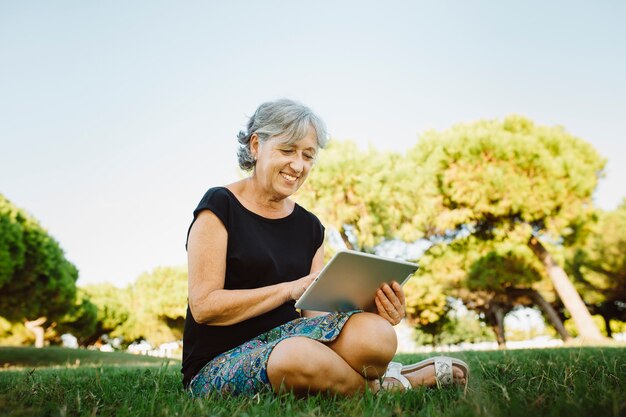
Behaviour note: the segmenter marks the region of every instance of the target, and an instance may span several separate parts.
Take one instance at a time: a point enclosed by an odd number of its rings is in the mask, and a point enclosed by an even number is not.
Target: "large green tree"
[[[587,217],[592,205],[591,198],[605,162],[590,144],[567,133],[563,128],[539,126],[524,117],[510,116],[502,120],[490,120],[458,125],[442,132],[428,131],[408,154],[415,167],[423,172],[430,183],[423,190],[436,193],[430,201],[435,203],[426,222],[415,226],[441,238],[452,239],[472,235],[484,240],[505,242],[512,236],[523,239],[542,264],[560,298],[574,320],[580,335],[587,339],[601,339],[602,337],[587,308],[559,263],[548,250],[553,245],[558,245],[571,234],[577,224]]]
[[[486,241],[470,235],[448,242],[441,242],[430,247],[420,260],[420,268],[413,279],[406,285],[407,299],[407,311],[412,318],[417,317],[419,323],[427,329],[445,326],[446,310],[442,308],[444,297],[452,297],[463,302],[466,307],[478,313],[487,324],[491,326],[501,347],[505,347],[504,316],[517,307],[535,305],[541,308],[546,318],[557,330],[563,339],[569,338],[561,320],[544,295],[549,296],[548,280],[540,262],[528,247],[512,238],[500,242]],[[439,304],[432,303],[428,304],[428,299],[439,299]],[[437,323],[441,317],[445,321]]]
[[[76,281],[78,277],[78,271],[65,257],[63,251],[57,241],[31,216],[14,205],[2,195],[0,196],[0,315],[11,321],[25,321],[25,325],[37,335],[36,346],[43,346],[43,326],[47,323],[53,323],[72,309],[76,294]]]
[[[181,339],[183,329],[187,303],[187,272],[186,267],[159,267],[150,272],[142,274],[137,281],[127,288],[128,294],[127,299],[129,315],[127,320],[122,323],[117,331],[128,341],[132,341],[144,339],[155,345]]]
[[[577,241],[569,263],[570,268],[590,302],[592,312],[600,315],[604,318],[606,331],[610,337],[612,332],[610,324],[610,320],[626,321],[626,200],[614,211],[598,211],[596,221],[589,223],[581,238]]]
[[[96,326],[93,333],[83,340],[83,344],[90,345],[96,343],[105,335],[111,338],[119,337],[124,338],[121,330],[123,325],[129,318],[132,307],[129,305],[130,299],[130,290],[127,288],[119,288],[109,283],[90,284],[82,288],[89,298],[89,300],[97,307]]]
[[[126,289],[121,289],[107,283],[93,284],[78,288],[77,298],[72,309],[59,319],[47,333],[47,337],[57,342],[60,340],[60,335],[64,333],[70,333],[77,338],[78,344],[82,346],[88,346],[104,342],[103,335],[110,338],[123,337],[120,331],[121,327],[130,316],[128,302],[130,292]]]
[[[94,284],[79,288],[80,295],[74,308],[59,321],[55,328],[57,336],[60,331],[72,333],[81,345],[85,346],[104,342],[108,339],[119,338],[124,345],[141,340],[146,340],[154,345],[176,340],[182,338],[186,308],[187,290],[187,275],[185,267],[159,267],[148,273],[141,274],[135,282],[122,289],[107,283]]]
[[[389,152],[381,152],[371,148],[362,151],[352,141],[333,141],[320,155],[307,181],[297,195],[298,201],[319,216],[325,225],[337,231],[348,248],[372,253],[378,245],[388,239],[401,239],[407,241],[414,241],[422,235],[421,230],[412,226],[423,214],[415,208],[420,198],[420,194],[407,191],[419,188],[420,177],[415,175],[407,161],[400,154]]]
[[[82,346],[87,346],[93,335],[97,330],[98,324],[98,308],[90,299],[88,294],[82,289],[78,287],[76,299],[71,308],[67,313],[51,325],[47,332],[49,334],[48,339],[58,343],[61,343],[61,334],[69,333],[76,337],[78,344]]]

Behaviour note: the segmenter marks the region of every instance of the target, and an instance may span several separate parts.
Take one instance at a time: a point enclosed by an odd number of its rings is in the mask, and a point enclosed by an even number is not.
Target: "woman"
[[[297,394],[329,392],[347,395],[368,389],[378,391],[382,385],[410,387],[423,384],[432,385],[438,383],[433,360],[407,367],[390,362],[396,351],[397,341],[393,328],[405,315],[405,298],[401,287],[396,283],[381,286],[375,298],[376,312],[323,313],[308,311],[297,312],[294,305],[322,268],[324,256],[324,228],[316,217],[289,199],[307,178],[320,148],[325,146],[327,139],[324,123],[304,105],[288,100],[263,103],[250,119],[246,131],[239,134],[239,164],[242,169],[253,171],[249,177],[225,187],[212,188],[207,192],[194,212],[194,218],[188,233],[189,294],[183,346],[183,383],[196,397],[215,392],[252,395],[264,389],[290,390]],[[444,365],[450,368],[439,377],[463,383],[467,373],[467,366],[457,362],[454,367],[446,358]]]

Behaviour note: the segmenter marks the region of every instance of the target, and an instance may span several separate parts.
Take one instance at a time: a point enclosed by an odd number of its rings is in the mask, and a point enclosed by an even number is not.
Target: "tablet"
[[[418,268],[416,264],[354,251],[345,250],[337,253],[323,269],[318,276],[297,301],[295,307],[304,310],[327,311],[349,311],[357,309],[365,309],[371,306],[374,300],[377,289],[384,283],[395,281],[403,285]]]

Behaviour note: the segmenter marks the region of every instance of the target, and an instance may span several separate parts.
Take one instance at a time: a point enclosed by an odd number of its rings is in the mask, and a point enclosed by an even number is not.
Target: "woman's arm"
[[[323,269],[324,263],[324,245],[323,243],[317,251],[313,259],[310,272],[316,276]],[[313,317],[328,314],[327,312],[323,312],[310,310],[302,310],[301,315],[304,317]]]
[[[199,214],[190,231],[188,242],[188,295],[191,314],[196,322],[211,325],[223,326],[234,324],[270,311],[291,300],[297,299],[314,279],[317,274],[311,274],[297,280],[255,289],[241,290],[224,290],[226,268],[227,232],[224,226],[213,212],[206,210]]]

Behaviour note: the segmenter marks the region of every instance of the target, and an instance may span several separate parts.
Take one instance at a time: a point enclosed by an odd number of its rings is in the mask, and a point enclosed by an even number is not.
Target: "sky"
[[[80,270],[79,286],[106,281],[122,287],[158,266],[186,264],[185,240],[193,209],[208,188],[239,180],[236,158],[236,134],[261,102],[286,97],[301,101],[325,119],[332,138],[401,152],[415,145],[424,130],[445,129],[456,123],[522,114],[540,124],[564,126],[570,133],[591,143],[609,162],[594,198],[599,208],[613,210],[626,195],[626,2],[532,1],[517,2],[479,1],[198,1],[175,2],[165,1],[0,1],[0,193],[31,214],[58,240],[66,255]]]

